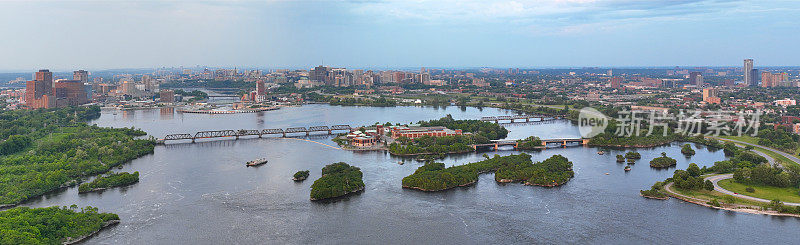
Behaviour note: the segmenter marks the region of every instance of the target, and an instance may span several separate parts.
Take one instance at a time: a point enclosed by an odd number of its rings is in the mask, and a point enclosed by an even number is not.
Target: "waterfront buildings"
[[[53,83],[53,74],[49,70],[43,69],[34,74],[34,80],[26,82],[26,87],[25,100],[27,107],[34,109],[43,108],[51,108],[67,106],[75,106],[87,103],[88,98],[86,89],[84,83],[80,80],[59,80]]]
[[[463,135],[462,130],[458,129],[457,130],[453,130],[443,127],[413,127],[399,126],[395,126],[390,128],[391,132],[391,137],[395,139],[402,137],[413,139],[418,138],[424,136],[428,136],[439,137],[444,136]]]

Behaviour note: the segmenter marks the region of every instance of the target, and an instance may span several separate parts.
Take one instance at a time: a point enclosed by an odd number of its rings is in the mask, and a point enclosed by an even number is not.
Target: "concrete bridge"
[[[560,120],[564,118],[563,116],[556,116],[534,115],[514,115],[512,116],[493,116],[483,117],[479,120],[484,121],[489,121],[497,123],[501,123],[499,122],[508,120],[513,124],[517,119],[519,123],[522,119],[525,122],[530,122],[531,119],[538,119],[539,122],[543,121],[547,121]]]
[[[307,127],[294,127],[283,129],[279,128],[255,130],[242,129],[238,130],[226,130],[204,131],[196,132],[195,134],[183,133],[166,135],[164,138],[156,140],[158,144],[163,144],[167,141],[176,140],[189,140],[193,143],[198,139],[223,138],[232,138],[239,139],[239,137],[248,136],[257,136],[260,138],[266,135],[280,135],[285,138],[289,134],[303,133],[307,136],[314,132],[327,132],[327,134],[333,134],[333,131],[340,131],[345,130],[349,132],[353,129],[348,125],[335,125],[331,126],[316,126],[305,128]]]
[[[515,150],[519,145],[519,140],[509,139],[502,140],[494,140],[490,143],[482,144],[475,144],[471,145],[476,151],[478,148],[491,147],[495,150],[498,150],[500,146],[513,146]],[[587,145],[590,139],[586,138],[580,138],[576,139],[541,139],[542,146],[552,145],[557,144],[566,147],[570,143],[579,143],[576,145]]]

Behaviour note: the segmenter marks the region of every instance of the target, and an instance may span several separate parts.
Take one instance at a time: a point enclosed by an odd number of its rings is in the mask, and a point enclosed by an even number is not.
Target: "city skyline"
[[[321,64],[337,67],[385,68],[412,67],[519,67],[524,68],[597,67],[741,66],[741,59],[753,58],[758,66],[791,66],[800,64],[792,41],[800,37],[794,30],[800,4],[789,1],[691,1],[648,2],[620,0],[616,1],[499,1],[487,3],[475,1],[356,1],[178,2],[155,1],[143,2],[3,2],[0,11],[0,30],[16,34],[0,41],[0,53],[6,54],[0,63],[0,71],[23,71],[46,68],[56,71],[79,69],[94,70],[181,66],[307,68]]]

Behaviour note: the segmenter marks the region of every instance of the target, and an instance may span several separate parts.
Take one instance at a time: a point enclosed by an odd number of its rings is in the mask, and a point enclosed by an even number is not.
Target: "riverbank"
[[[97,234],[103,230],[120,223],[120,220],[110,220],[110,221],[103,222],[105,223],[101,226],[101,228],[87,235],[82,236],[74,239],[69,237],[62,244],[66,245],[70,245],[79,243],[85,241],[85,240],[90,238]]]
[[[714,206],[707,203],[712,201],[693,197],[686,196],[678,193],[671,189],[673,183],[671,182],[666,184],[664,189],[668,193],[664,193],[672,197],[693,204],[710,208],[731,211],[754,214],[770,215],[774,216],[778,216],[795,217],[800,218],[800,215],[796,214],[782,213],[776,212],[778,211],[763,210],[763,207],[756,207],[745,205],[720,203],[720,206]]]

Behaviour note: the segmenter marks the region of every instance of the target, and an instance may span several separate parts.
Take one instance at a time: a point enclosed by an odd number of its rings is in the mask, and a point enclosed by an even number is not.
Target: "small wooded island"
[[[402,183],[403,187],[425,191],[441,191],[460,186],[466,186],[477,182],[480,173],[495,172],[495,180],[502,183],[515,182],[522,182],[526,185],[532,185],[552,187],[566,183],[573,177],[572,164],[568,159],[560,155],[555,155],[539,163],[532,163],[530,155],[523,153],[518,155],[512,155],[501,157],[496,155],[483,161],[445,168],[444,163],[428,163],[416,170],[414,174],[403,178]]]
[[[656,168],[665,168],[673,166],[676,166],[676,160],[672,158],[668,157],[667,157],[665,152],[661,152],[661,157],[654,158],[654,159],[650,161],[650,166]]]
[[[310,171],[308,170],[303,170],[305,171],[300,171],[296,172],[293,176],[293,180],[296,181],[302,181],[308,178],[309,176]]]
[[[114,173],[103,176],[98,177],[91,182],[81,184],[78,189],[79,193],[83,193],[104,190],[110,188],[130,185],[139,182],[139,173],[138,171],[131,174],[126,172]]]
[[[322,177],[316,180],[311,186],[310,199],[314,201],[338,197],[364,190],[365,186],[362,179],[363,172],[357,167],[351,166],[343,162],[339,162],[325,166],[322,170]]]

